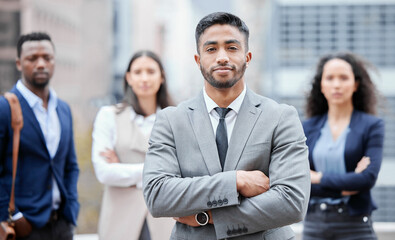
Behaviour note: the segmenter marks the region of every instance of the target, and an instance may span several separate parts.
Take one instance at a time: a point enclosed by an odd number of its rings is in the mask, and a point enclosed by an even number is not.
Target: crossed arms
[[[184,146],[175,139],[179,131],[184,131],[174,119],[180,118],[172,107],[158,113],[156,123],[152,132],[150,142],[150,148],[147,154],[143,176],[143,183],[144,195],[148,207],[153,217],[174,217],[189,225],[193,225],[191,217],[200,211],[209,211],[218,238],[224,238],[228,237],[226,233],[232,226],[244,226],[248,228],[247,232],[240,233],[240,235],[253,233],[287,225],[302,220],[306,210],[310,188],[310,180],[306,146],[303,131],[295,110],[288,107],[283,109],[283,114],[273,132],[273,141],[269,159],[261,161],[270,161],[267,173],[270,177],[270,189],[269,185],[269,179],[261,170],[249,171],[236,170],[216,173],[210,176],[205,166],[195,165],[202,171],[201,175],[185,177],[185,161],[177,151],[181,151]],[[208,206],[207,201],[211,199],[213,195],[226,200],[226,204],[212,206]],[[189,156],[199,152],[190,152]]]

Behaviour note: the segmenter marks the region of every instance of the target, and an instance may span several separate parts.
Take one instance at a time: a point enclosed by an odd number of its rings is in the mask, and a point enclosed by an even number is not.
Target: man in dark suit
[[[69,106],[57,97],[55,91],[49,87],[49,82],[53,74],[55,65],[54,46],[50,37],[44,33],[36,32],[20,36],[17,46],[17,56],[16,65],[22,76],[15,86],[10,90],[19,98],[24,120],[24,126],[21,131],[19,155],[15,187],[15,197],[16,211],[11,215],[14,220],[23,219],[28,221],[34,229],[29,236],[23,239],[33,240],[38,239],[63,239],[71,240],[79,211],[79,206],[77,192],[77,183],[79,172],[74,145],[73,135],[72,118]],[[13,133],[10,122],[10,107],[5,98],[0,97],[0,220],[8,219],[8,207],[12,178],[12,141]]]
[[[144,196],[149,209],[154,217],[174,217],[177,221],[171,239],[209,240],[220,239],[292,239],[295,235],[288,225],[302,220],[306,211],[310,190],[310,180],[308,158],[308,152],[302,127],[295,108],[274,101],[256,94],[247,87],[244,78],[244,72],[251,60],[252,54],[248,50],[248,29],[244,22],[236,16],[226,13],[214,13],[202,18],[196,29],[197,54],[195,60],[204,78],[204,89],[197,97],[182,103],[177,107],[169,107],[158,113],[154,127],[151,134],[149,150],[145,161],[143,177]]]

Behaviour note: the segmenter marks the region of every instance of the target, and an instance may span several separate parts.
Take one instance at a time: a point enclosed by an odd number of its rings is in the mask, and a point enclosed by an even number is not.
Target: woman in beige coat
[[[142,183],[142,176],[145,154],[148,148],[148,139],[154,123],[156,112],[170,105],[171,101],[167,92],[166,81],[163,66],[157,55],[150,51],[139,51],[131,58],[124,79],[124,98],[123,102],[114,106],[106,106],[101,108],[96,117],[93,133],[92,160],[97,178],[105,186],[98,228],[98,233],[101,240],[119,239],[142,240],[156,240],[169,239],[174,222],[171,218],[154,219],[149,213],[146,207],[141,189]]]

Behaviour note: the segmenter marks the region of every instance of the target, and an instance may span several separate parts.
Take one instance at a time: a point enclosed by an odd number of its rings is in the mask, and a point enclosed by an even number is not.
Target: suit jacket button
[[[223,201],[222,200],[218,200],[218,205],[221,206],[223,205]]]
[[[213,199],[212,204],[214,207],[217,206],[217,202],[218,201],[214,200]]]
[[[47,188],[49,190],[51,190],[52,189],[51,185],[48,185]]]
[[[210,209],[212,207],[212,203],[213,202],[209,201],[208,200],[207,205]]]
[[[226,198],[223,199],[223,204],[226,204],[224,205],[228,204],[228,199]]]

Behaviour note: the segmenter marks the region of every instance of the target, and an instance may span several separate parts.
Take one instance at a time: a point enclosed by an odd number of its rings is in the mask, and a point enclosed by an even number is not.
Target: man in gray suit
[[[288,225],[302,220],[306,212],[310,189],[310,177],[308,161],[308,153],[302,127],[296,111],[293,107],[277,103],[267,98],[257,95],[246,87],[244,75],[252,56],[248,49],[249,30],[243,21],[230,13],[214,13],[202,18],[196,29],[197,54],[195,59],[205,79],[203,91],[195,98],[182,103],[177,107],[167,108],[158,113],[149,143],[150,144],[145,163],[143,177],[144,196],[148,207],[154,217],[174,217],[177,221],[172,233],[171,239],[294,239],[294,233]]]

